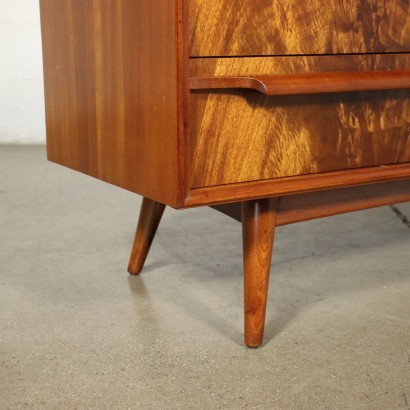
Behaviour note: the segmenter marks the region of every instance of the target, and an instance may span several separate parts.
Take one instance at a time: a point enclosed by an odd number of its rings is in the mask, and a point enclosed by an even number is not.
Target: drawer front
[[[191,169],[191,187],[195,188],[284,177],[391,164],[410,162],[410,90],[402,90],[342,93],[297,96],[266,96],[251,90],[202,90],[191,92],[191,131],[190,135]],[[191,60],[191,76],[262,75],[339,70],[410,70],[410,58],[404,54],[396,55],[293,57],[198,59]]]
[[[410,52],[410,0],[255,0],[190,0],[189,5],[190,27],[190,56],[227,56],[340,54],[365,53]]]

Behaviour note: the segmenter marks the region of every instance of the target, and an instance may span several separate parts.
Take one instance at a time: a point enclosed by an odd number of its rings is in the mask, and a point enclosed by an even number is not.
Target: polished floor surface
[[[141,277],[128,277],[126,269],[140,205],[138,196],[47,162],[43,147],[0,147],[0,409],[406,409],[410,409],[410,222],[410,204],[387,207],[278,228],[272,267],[265,345],[256,351],[242,345],[243,324],[241,227],[238,223],[208,208],[183,211],[167,210]]]

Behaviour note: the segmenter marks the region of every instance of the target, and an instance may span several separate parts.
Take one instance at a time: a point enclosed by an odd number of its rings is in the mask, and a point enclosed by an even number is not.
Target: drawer
[[[191,90],[191,110],[190,140],[191,187],[195,188],[352,169],[382,165],[410,162],[410,90],[373,91],[281,96],[267,96],[253,90],[228,89],[224,90]],[[191,59],[191,77],[269,75],[329,71],[410,70],[410,57],[404,54],[390,54],[384,55],[352,56],[220,58]]]
[[[190,35],[190,56],[233,56],[306,55],[410,52],[410,9],[409,0],[281,0],[190,0],[189,5]]]

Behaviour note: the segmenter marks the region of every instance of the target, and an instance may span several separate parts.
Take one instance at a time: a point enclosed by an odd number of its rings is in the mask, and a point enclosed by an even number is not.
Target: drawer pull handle
[[[301,74],[259,76],[247,77],[243,76],[232,77],[228,76],[220,77],[194,77],[190,78],[190,90],[196,90],[225,89],[252,89],[268,96],[332,93],[385,90],[402,89],[410,88],[410,71],[366,71],[360,72],[354,71],[352,72],[325,72]]]

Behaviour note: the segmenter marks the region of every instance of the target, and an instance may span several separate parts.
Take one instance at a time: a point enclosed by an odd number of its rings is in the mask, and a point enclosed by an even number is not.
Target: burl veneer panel
[[[191,186],[195,188],[250,181],[310,174],[372,166],[403,163],[410,161],[410,90],[275,97],[268,97],[251,90],[191,91]],[[400,69],[410,69],[410,59],[406,54],[394,55],[297,57],[198,59],[191,60],[191,76],[269,75],[301,72]]]
[[[178,132],[176,1],[170,0],[40,0],[43,36],[48,158],[53,161],[153,199],[176,206],[178,189]]]
[[[239,1],[225,0],[190,0],[190,30],[191,36],[190,55],[195,56],[209,56],[319,54],[371,53],[410,51],[410,0],[243,0]]]

